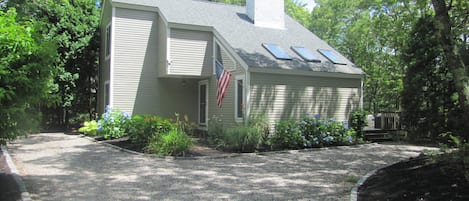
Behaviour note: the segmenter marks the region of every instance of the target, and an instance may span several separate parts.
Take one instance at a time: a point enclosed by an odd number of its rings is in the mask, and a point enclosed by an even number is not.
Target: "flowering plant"
[[[105,112],[102,116],[102,117],[98,122],[98,133],[104,137],[106,139],[119,138],[125,136],[128,125],[129,119],[130,119],[130,115],[126,112],[122,112],[116,109],[112,109],[110,106],[106,106],[106,108]]]

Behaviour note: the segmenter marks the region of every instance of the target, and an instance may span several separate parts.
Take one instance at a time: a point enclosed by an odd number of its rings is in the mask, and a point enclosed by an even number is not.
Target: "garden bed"
[[[419,157],[395,164],[386,168],[377,171],[375,175],[371,176],[358,190],[358,201],[378,201],[382,200],[391,201],[414,201],[418,200],[425,201],[440,200],[465,201],[469,200],[469,185],[464,176],[464,172],[459,168],[462,164],[449,163],[445,160],[437,162],[432,160],[428,157],[424,156]]]

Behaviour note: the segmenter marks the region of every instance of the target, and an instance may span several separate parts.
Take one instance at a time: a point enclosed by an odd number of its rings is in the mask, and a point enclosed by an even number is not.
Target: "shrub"
[[[262,132],[258,128],[247,126],[237,126],[239,127],[231,128],[227,129],[222,139],[224,146],[224,148],[232,151],[241,152],[253,152],[258,149],[262,142]]]
[[[148,143],[147,150],[151,153],[155,153],[160,155],[164,155],[183,156],[188,151],[192,144],[190,137],[184,132],[178,129],[173,129],[168,132],[163,134],[160,136],[153,136],[150,140],[149,145]]]
[[[225,130],[223,126],[223,122],[222,122],[221,118],[217,117],[218,116],[214,116],[209,120],[208,139],[209,144],[213,145],[217,147],[222,147],[224,146],[223,137],[224,139]]]
[[[349,118],[350,120],[350,125],[352,129],[356,131],[356,133],[359,138],[363,138],[364,136],[364,132],[363,130],[364,128],[367,124],[367,113],[366,111],[361,109],[356,109],[358,110],[355,110],[351,113]]]
[[[79,132],[86,134],[86,135],[95,136],[97,135],[98,125],[97,121],[93,120],[91,121],[85,121],[83,127],[79,128]]]
[[[105,112],[102,116],[102,117],[98,122],[98,134],[102,135],[105,139],[121,138],[122,137],[126,135],[127,127],[128,127],[127,123],[129,122],[128,120],[130,119],[130,115],[124,112],[120,112],[119,110],[110,108],[108,105]]]
[[[287,120],[289,121],[280,121],[277,123],[275,132],[271,140],[275,149],[293,149],[317,147],[336,145],[346,145],[356,143],[361,141],[359,137],[356,136],[356,132],[348,127],[348,124],[339,122],[333,119],[325,120],[320,120],[318,115],[314,115],[314,118],[304,118],[299,121]]]
[[[283,120],[278,122],[275,126],[275,134],[272,136],[271,141],[272,145],[274,149],[298,149],[303,147],[305,143],[304,137],[300,134],[300,130],[298,124],[294,120],[290,119],[291,120],[283,121]]]
[[[147,146],[151,140],[155,141],[164,133],[166,133],[176,128],[174,124],[169,121],[169,119],[165,119],[161,117],[150,115],[134,115],[131,119],[128,126],[128,133],[130,141],[133,143],[143,147]]]

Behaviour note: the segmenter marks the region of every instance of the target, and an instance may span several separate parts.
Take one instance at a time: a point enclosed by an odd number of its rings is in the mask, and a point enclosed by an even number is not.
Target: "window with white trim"
[[[108,79],[106,82],[105,80],[104,96],[105,103],[104,106],[105,107],[109,105],[110,105],[110,82]]]
[[[237,121],[242,121],[244,117],[244,104],[245,106],[244,99],[244,87],[245,85],[244,76],[236,76],[235,83],[235,117]]]
[[[111,44],[111,24],[109,24],[106,28],[106,37],[105,44],[106,42],[105,47],[105,54],[107,60],[110,56]]]

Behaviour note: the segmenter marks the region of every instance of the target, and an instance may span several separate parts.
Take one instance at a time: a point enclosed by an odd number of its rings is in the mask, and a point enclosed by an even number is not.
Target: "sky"
[[[307,4],[306,8],[310,11],[312,11],[312,9],[313,9],[315,5],[315,1],[313,0],[297,0],[298,2],[305,3]]]

